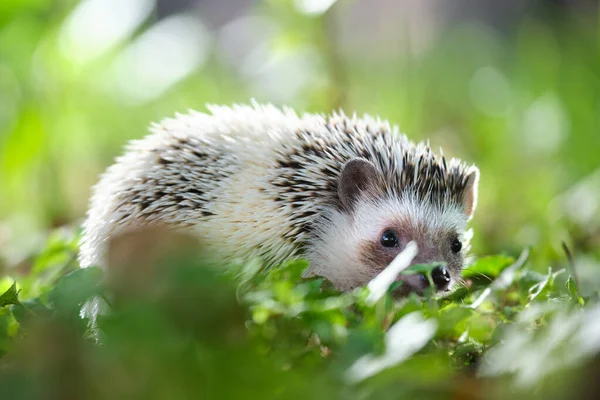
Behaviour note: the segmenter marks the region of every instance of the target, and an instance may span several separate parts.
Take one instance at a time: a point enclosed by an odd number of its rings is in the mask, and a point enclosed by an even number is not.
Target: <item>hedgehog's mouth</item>
[[[400,275],[397,280],[403,283],[393,292],[394,296],[401,297],[407,296],[410,293],[415,293],[422,296],[431,286],[428,276],[424,274],[416,273],[417,274],[404,275]],[[431,271],[431,279],[436,292],[448,291],[451,286],[452,280],[451,276],[447,268],[443,265],[439,265]]]

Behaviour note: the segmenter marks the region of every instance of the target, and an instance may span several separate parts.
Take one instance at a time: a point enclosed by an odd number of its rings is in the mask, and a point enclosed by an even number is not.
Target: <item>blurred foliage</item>
[[[256,261],[243,266],[233,279],[215,271],[180,249],[155,256],[155,265],[137,265],[157,273],[142,286],[126,292],[127,283],[103,284],[103,272],[95,267],[80,269],[70,263],[54,263],[47,253],[70,260],[70,236],[63,232],[64,247],[56,253],[56,236],[35,260],[38,279],[10,285],[0,299],[0,395],[12,399],[55,398],[129,399],[236,398],[327,398],[394,399],[400,398],[529,399],[594,398],[600,348],[600,315],[599,292],[583,294],[566,271],[549,268],[545,274],[534,272],[525,250],[517,260],[501,256],[483,258],[467,270],[466,285],[443,297],[413,295],[401,300],[392,298],[392,288],[375,303],[367,301],[369,290],[365,287],[346,293],[338,293],[323,279],[300,280],[307,263],[299,259],[265,272]],[[97,297],[111,300],[112,311],[100,316],[94,329],[79,315],[83,303]]]
[[[199,12],[160,16],[153,0],[1,0],[0,15],[0,278],[0,398],[187,398],[201,395],[211,398],[262,397],[311,398],[595,398],[600,373],[598,288],[600,284],[600,13],[597,7],[570,7],[564,2],[530,1],[524,11],[500,27],[474,17],[445,23],[410,23],[399,2],[377,2],[393,23],[380,24],[364,1],[268,0],[251,2],[224,25]],[[76,261],[78,234],[75,230],[85,212],[91,187],[129,139],[142,137],[149,122],[212,103],[248,102],[250,98],[293,106],[298,110],[324,113],[336,108],[381,116],[396,124],[414,140],[429,139],[433,147],[476,164],[481,170],[479,205],[474,218],[473,253],[480,255],[463,273],[467,284],[445,298],[413,297],[398,301],[388,296],[371,306],[366,288],[340,295],[321,280],[300,281],[301,261],[260,274],[260,264],[249,263],[235,280],[215,275],[186,258],[163,263],[160,286],[146,292],[123,281],[118,288],[104,286],[98,269],[78,270]],[[102,346],[77,312],[86,298],[128,292],[133,293],[113,305],[112,313],[99,321],[103,334]],[[424,45],[418,39],[433,25],[434,33]]]

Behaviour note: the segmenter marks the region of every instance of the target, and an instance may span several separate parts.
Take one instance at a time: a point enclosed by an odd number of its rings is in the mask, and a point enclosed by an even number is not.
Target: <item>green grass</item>
[[[288,62],[265,77],[283,76],[280,92],[265,91],[260,71],[238,69],[244,60],[227,61],[212,29],[205,64],[153,99],[135,103],[109,89],[106,79],[119,55],[157,22],[153,13],[133,33],[89,63],[78,61],[80,54],[65,52],[64,33],[67,19],[79,1],[5,0],[0,9],[0,295],[0,375],[0,398],[224,398],[241,397],[330,398],[592,398],[599,368],[600,206],[600,33],[598,8],[530,7],[501,30],[472,19],[441,26],[441,33],[421,50],[395,41],[397,30],[368,21],[351,27],[351,2],[340,0],[323,16],[305,16],[286,1],[258,0],[248,11],[273,25],[264,44],[265,57]],[[76,260],[79,226],[86,211],[90,188],[128,140],[143,136],[149,123],[191,108],[204,111],[204,103],[248,102],[250,98],[292,106],[298,110],[325,113],[337,108],[378,115],[396,124],[414,140],[429,139],[433,147],[476,164],[481,170],[478,206],[472,221],[474,263],[463,272],[468,285],[443,298],[413,296],[397,302],[388,295],[373,305],[367,302],[367,288],[346,294],[336,293],[327,282],[298,278],[304,264],[296,261],[266,273],[257,273],[258,263],[244,266],[238,276],[215,275],[202,266],[201,258],[177,252],[156,264],[159,279],[140,282],[130,278],[104,285],[99,269],[79,270]],[[87,297],[105,295],[113,306],[112,313],[99,321],[103,334],[102,346],[77,312]],[[353,42],[342,46],[334,26],[343,31],[384,32],[377,43]],[[390,367],[360,382],[352,366],[358,361],[376,363],[390,360]],[[286,85],[306,71],[311,72],[295,93]],[[388,346],[384,337],[393,325],[399,337]],[[402,347],[414,344],[413,353]]]

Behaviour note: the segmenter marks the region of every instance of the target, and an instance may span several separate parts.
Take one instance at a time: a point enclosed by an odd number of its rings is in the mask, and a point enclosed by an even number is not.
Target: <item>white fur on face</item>
[[[469,236],[466,232],[467,218],[459,207],[453,205],[437,206],[431,203],[418,200],[415,196],[407,193],[399,198],[388,196],[374,200],[363,199],[357,203],[352,214],[336,211],[331,211],[326,222],[317,233],[317,238],[309,245],[308,256],[311,263],[309,274],[324,276],[333,282],[336,287],[342,290],[347,290],[364,284],[373,278],[373,271],[362,263],[361,244],[372,242],[379,242],[379,237],[384,230],[397,226],[399,221],[409,221],[416,226],[422,226],[429,246],[433,245],[436,240],[435,235],[450,231],[456,232],[464,247],[468,247]]]
[[[440,207],[428,202],[419,200],[413,195],[406,193],[399,198],[389,196],[373,201],[364,200],[359,203],[354,214],[354,228],[362,240],[374,240],[384,229],[395,226],[395,221],[408,219],[414,224],[423,225],[429,232],[438,232],[446,230],[453,230],[460,233],[466,229],[466,218],[458,206],[447,205]]]

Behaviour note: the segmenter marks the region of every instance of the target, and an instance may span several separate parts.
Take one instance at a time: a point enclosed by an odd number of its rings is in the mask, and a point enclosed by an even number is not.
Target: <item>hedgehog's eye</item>
[[[385,230],[382,235],[380,242],[383,247],[387,247],[389,248],[393,247],[397,247],[399,242],[395,232],[392,230]]]
[[[461,251],[462,247],[462,242],[457,238],[455,238],[452,243],[451,245],[451,249],[453,253],[458,253]]]

